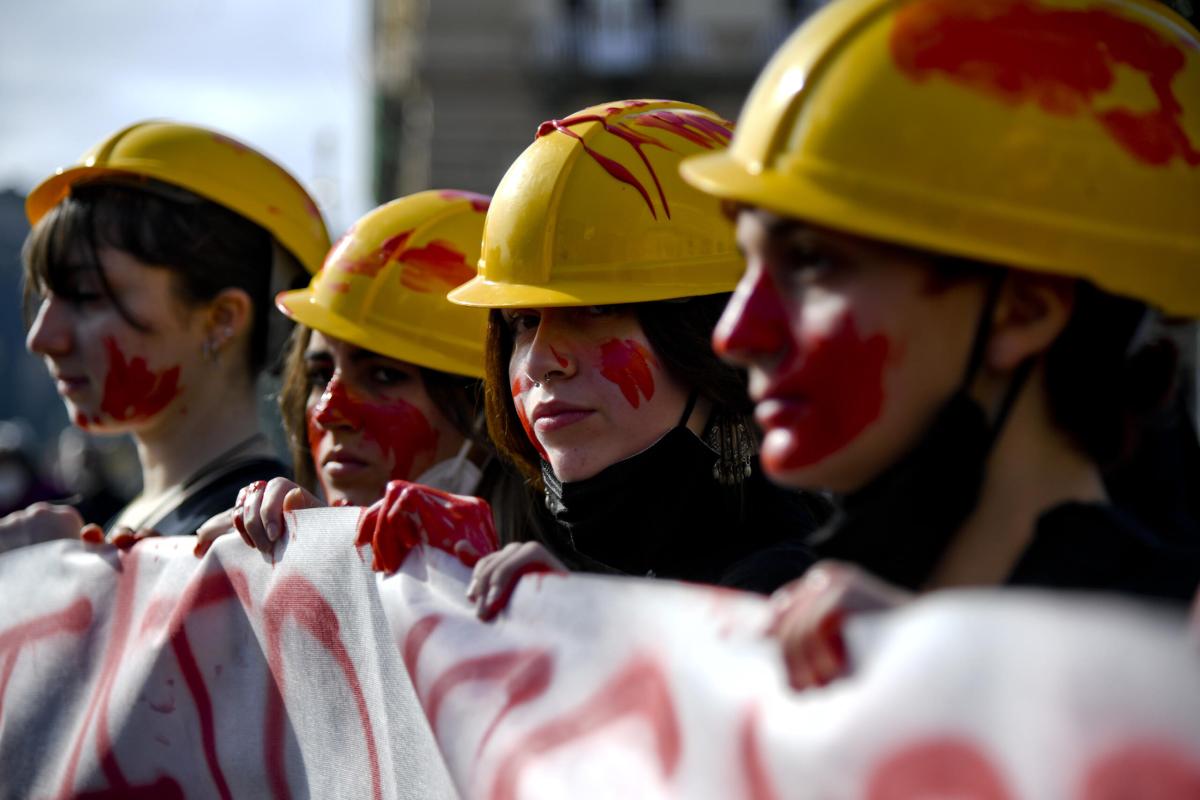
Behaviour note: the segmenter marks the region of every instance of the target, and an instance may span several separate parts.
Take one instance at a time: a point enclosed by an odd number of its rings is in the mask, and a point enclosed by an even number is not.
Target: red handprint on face
[[[486,501],[475,497],[456,495],[404,480],[396,480],[388,483],[383,497],[372,505],[358,522],[356,545],[371,544],[373,552],[372,569],[391,573],[398,570],[407,554],[418,545],[427,544],[452,554],[467,566],[473,566],[483,556],[496,550],[498,543],[490,507]]]

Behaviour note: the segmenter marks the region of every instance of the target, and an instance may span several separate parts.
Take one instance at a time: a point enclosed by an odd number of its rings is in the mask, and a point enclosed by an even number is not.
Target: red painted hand
[[[768,633],[779,640],[792,688],[799,690],[826,685],[847,672],[850,667],[842,632],[844,622],[848,614],[892,608],[907,602],[911,597],[909,593],[890,585],[852,565],[833,561],[821,561],[802,577],[777,591],[771,598],[776,610]]]
[[[418,545],[426,544],[453,554],[465,565],[472,566],[482,557],[497,550],[498,541],[489,504],[479,498],[452,494],[404,480],[396,480],[388,483],[383,497],[372,505],[358,522],[356,545],[371,544],[373,551],[372,569],[391,573],[396,571],[410,551]]]

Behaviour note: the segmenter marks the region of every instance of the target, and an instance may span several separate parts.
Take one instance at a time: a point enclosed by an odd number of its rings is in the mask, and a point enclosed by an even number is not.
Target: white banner
[[[1200,798],[1200,646],[1186,634],[1184,615],[1122,600],[1012,592],[949,592],[925,598],[902,610],[855,619],[847,630],[853,674],[825,689],[796,694],[787,688],[777,648],[762,635],[769,611],[761,598],[697,586],[590,576],[528,575],[497,622],[480,624],[463,596],[469,571],[439,551],[418,551],[389,579],[369,572],[369,552],[352,548],[356,509],[300,511],[273,561],[227,536],[198,561],[190,539],[147,540],[126,554],[67,541],[27,548],[0,557],[0,797],[374,797],[585,798],[589,797],[904,798]]]

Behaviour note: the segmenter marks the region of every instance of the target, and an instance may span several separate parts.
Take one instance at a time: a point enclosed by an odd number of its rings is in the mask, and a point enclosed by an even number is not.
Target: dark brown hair
[[[145,323],[133,317],[115,296],[97,254],[105,246],[124,251],[150,267],[170,270],[178,297],[189,304],[209,301],[226,288],[244,289],[254,303],[247,363],[252,377],[267,363],[273,253],[272,238],[265,229],[228,209],[185,190],[151,180],[128,182],[98,182],[79,185],[34,226],[23,247],[25,315],[28,323],[40,299],[48,291],[69,298],[75,291],[73,275],[83,271],[95,274],[106,297],[131,326],[146,331]]]
[[[631,304],[624,306],[635,314],[655,354],[673,379],[712,404],[714,418],[724,416],[744,417],[749,431],[754,429],[749,417],[753,406],[747,394],[745,373],[721,361],[713,352],[711,342],[712,332],[729,298],[729,293],[681,299]],[[520,423],[509,386],[509,363],[513,350],[512,337],[500,311],[494,309],[489,316],[484,392],[488,431],[499,453],[516,467],[534,487],[540,490],[543,486],[538,455]]]

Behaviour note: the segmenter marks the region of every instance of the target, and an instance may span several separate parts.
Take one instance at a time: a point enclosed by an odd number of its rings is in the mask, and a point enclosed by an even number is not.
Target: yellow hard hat
[[[323,218],[312,198],[290,174],[272,160],[232,138],[205,128],[166,121],[142,121],[120,130],[87,151],[76,165],[61,168],[35,188],[26,199],[26,215],[33,225],[68,195],[74,185],[110,176],[141,176],[174,185],[226,207],[263,227],[311,273],[317,272],[331,243]]]
[[[730,150],[685,161],[681,172],[690,183],[714,195],[868,237],[1033,270],[1086,278],[1111,293],[1137,298],[1172,314],[1200,316],[1200,34],[1177,15],[1151,0],[840,0],[815,15],[784,44],[761,74],[741,115]]]
[[[683,156],[725,148],[730,135],[730,124],[706,108],[681,102],[632,100],[594,106],[564,119],[542,123],[533,142],[510,167],[496,190],[486,223],[478,276],[449,295],[456,304],[489,307],[538,307],[630,303],[733,291],[742,270],[729,221],[722,216],[718,202],[685,184],[677,173]]]
[[[446,291],[474,276],[488,203],[487,196],[451,190],[429,190],[394,200],[373,210],[359,219],[329,253],[322,269],[305,289],[280,293],[275,303],[287,316],[314,329],[378,353],[440,371],[483,378],[487,311],[460,307],[447,302]]]

